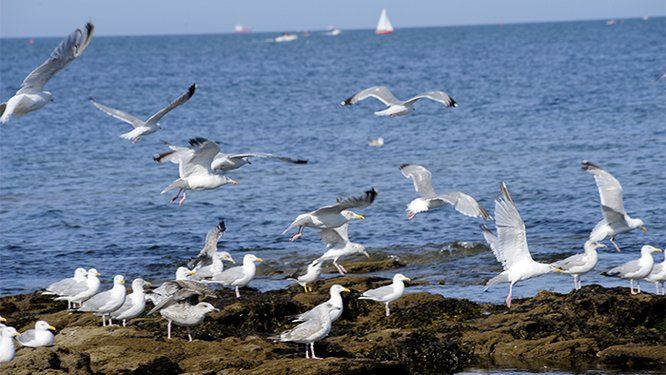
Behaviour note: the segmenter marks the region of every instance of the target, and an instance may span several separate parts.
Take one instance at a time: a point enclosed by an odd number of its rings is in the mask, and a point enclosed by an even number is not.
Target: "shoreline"
[[[219,290],[216,299],[206,300],[222,310],[208,316],[202,325],[193,328],[194,342],[188,343],[185,330],[176,326],[173,340],[166,340],[166,321],[159,315],[135,319],[125,327],[102,328],[99,318],[87,313],[68,313],[65,302],[56,302],[37,293],[0,297],[0,314],[9,320],[8,324],[22,331],[31,327],[37,319],[44,319],[58,328],[55,346],[48,348],[20,348],[14,361],[0,365],[1,372],[24,374],[39,372],[88,374],[211,373],[248,374],[297,373],[375,373],[381,371],[400,373],[451,373],[472,368],[491,370],[512,369],[539,371],[549,370],[578,371],[593,369],[608,371],[661,371],[666,365],[666,297],[647,294],[630,295],[628,288],[605,288],[598,285],[584,286],[581,290],[565,294],[542,292],[531,298],[515,300],[511,309],[498,305],[479,303],[422,292],[408,293],[391,306],[392,315],[385,318],[383,305],[356,299],[361,291],[389,283],[385,278],[345,276],[322,280],[314,284],[315,292],[307,294],[298,286],[262,293],[248,287],[237,300],[231,290]],[[337,282],[353,291],[344,297],[345,310],[327,338],[315,344],[320,361],[303,359],[301,345],[287,343],[273,343],[266,337],[293,326],[288,317],[301,312],[328,298],[328,287]]]

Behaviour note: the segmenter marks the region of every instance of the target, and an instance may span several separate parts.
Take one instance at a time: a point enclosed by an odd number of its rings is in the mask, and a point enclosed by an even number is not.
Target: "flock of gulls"
[[[77,268],[72,277],[51,284],[42,293],[67,302],[71,311],[88,312],[101,317],[103,326],[114,326],[114,320],[123,325],[144,313],[150,302],[149,315],[158,313],[167,320],[167,336],[170,340],[172,324],[186,328],[191,342],[190,327],[200,324],[208,313],[219,309],[203,300],[216,297],[215,285],[234,289],[237,298],[241,298],[240,290],[254,280],[257,264],[263,260],[252,254],[245,254],[241,264],[226,269],[223,262],[236,263],[230,253],[218,250],[218,243],[227,228],[221,220],[206,236],[202,250],[185,265],[176,269],[175,278],[156,287],[141,278],[134,279],[128,295],[123,275],[114,275],[111,289],[101,291],[100,273],[94,268]],[[574,289],[581,289],[581,276],[593,270],[598,262],[597,249],[607,247],[600,242],[608,238],[619,253],[616,236],[639,228],[646,231],[643,221],[629,216],[624,207],[622,186],[609,172],[590,162],[582,162],[582,169],[593,175],[599,192],[603,217],[593,229],[584,247],[584,252],[553,263],[542,263],[534,260],[528,247],[525,225],[505,183],[499,182],[501,197],[496,200],[492,217],[471,195],[456,191],[439,194],[433,188],[431,173],[423,166],[403,163],[399,169],[406,178],[411,179],[418,196],[406,206],[407,219],[412,220],[416,215],[448,205],[464,215],[495,223],[496,232],[481,224],[481,232],[504,271],[487,281],[486,288],[499,283],[509,283],[506,305],[510,308],[513,286],[518,282],[552,272],[559,272],[573,276]],[[297,216],[282,234],[296,230],[289,240],[294,241],[303,235],[305,228],[316,229],[327,248],[323,254],[309,263],[306,270],[290,279],[300,285],[306,293],[312,291],[312,284],[320,277],[323,263],[330,261],[342,276],[348,272],[341,263],[342,258],[360,254],[369,257],[363,245],[350,241],[349,224],[365,217],[353,211],[369,207],[379,194],[373,187],[359,196],[340,198],[334,203]],[[187,191],[214,189],[237,182],[222,174],[249,164],[251,158],[269,158],[301,165],[308,161],[263,153],[224,154],[214,141],[194,136],[186,147],[165,143],[168,150],[153,157],[157,163],[171,162],[179,166],[179,177],[165,188],[161,194],[178,189],[171,202],[183,205]],[[7,123],[10,119],[38,110],[52,100],[52,94],[44,89],[44,85],[57,73],[81,55],[91,42],[94,26],[88,22],[83,30],[77,29],[61,42],[48,59],[28,75],[15,95],[0,106],[0,122]],[[315,358],[314,343],[326,337],[343,310],[342,293],[351,291],[335,283],[330,289],[330,299],[294,318],[295,327],[271,337],[272,340],[305,344],[305,358]],[[640,293],[640,279],[655,283],[658,294],[664,294],[663,283],[666,279],[665,261],[655,264],[652,254],[663,250],[646,244],[641,250],[640,258],[606,271],[602,274],[629,280],[632,294]],[[365,89],[343,101],[342,105],[352,105],[372,96],[388,107],[374,114],[381,116],[403,116],[412,112],[414,103],[421,99],[430,99],[448,107],[457,107],[456,101],[443,91],[427,92],[405,101],[398,100],[385,86]],[[106,114],[131,125],[133,129],[120,137],[133,143],[160,130],[159,121],[169,112],[191,99],[197,90],[194,83],[181,96],[144,121],[132,115],[90,99],[93,106]],[[34,328],[18,334],[0,315],[0,362],[11,361],[15,355],[15,341],[26,347],[54,346],[56,328],[41,319]],[[403,295],[408,277],[396,273],[391,284],[362,292],[358,298],[382,303],[389,317],[391,304]]]

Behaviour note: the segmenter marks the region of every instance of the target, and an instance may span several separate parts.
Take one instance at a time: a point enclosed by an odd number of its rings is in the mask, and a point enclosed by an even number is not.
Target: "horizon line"
[[[647,15],[640,17],[623,17],[580,19],[538,21],[522,21],[502,23],[502,22],[438,25],[407,26],[403,27],[395,27],[396,30],[407,29],[441,28],[464,27],[493,26],[501,26],[524,25],[540,24],[578,22],[592,22],[612,20],[643,20],[644,17],[653,18],[666,18],[666,14],[660,15]],[[252,31],[248,33],[235,33],[233,29],[229,31],[211,32],[175,33],[167,33],[153,34],[149,33],[143,34],[117,34],[95,35],[96,38],[115,37],[148,37],[171,36],[192,36],[215,35],[243,35],[276,34],[287,32],[298,33],[308,32],[315,33],[329,31],[329,27],[324,29],[314,29],[310,30],[306,29],[284,30]],[[7,37],[0,35],[0,39],[31,39],[38,38],[43,39],[64,37],[66,34],[62,36],[11,36]],[[361,27],[355,27],[345,28],[334,26],[342,30],[359,31],[374,30],[374,28]],[[95,21],[86,21],[90,23]]]

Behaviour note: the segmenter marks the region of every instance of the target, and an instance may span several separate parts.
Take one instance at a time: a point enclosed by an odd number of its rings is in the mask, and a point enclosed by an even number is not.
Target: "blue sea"
[[[479,301],[503,303],[508,288],[503,284],[484,293],[483,284],[502,269],[483,242],[478,220],[465,217],[448,207],[406,220],[404,208],[417,195],[397,167],[403,163],[418,163],[430,168],[437,191],[461,190],[477,198],[491,213],[500,180],[505,180],[526,224],[530,249],[536,260],[553,261],[578,252],[601,215],[597,191],[592,176],[580,170],[580,161],[591,160],[612,172],[624,186],[627,212],[646,221],[648,235],[636,231],[617,237],[623,252],[603,251],[596,271],[582,277],[583,284],[622,285],[626,282],[602,277],[599,272],[637,257],[642,244],[664,245],[666,241],[666,82],[653,79],[665,70],[666,18],[656,18],[606,25],[604,21],[406,29],[378,38],[371,30],[345,31],[335,38],[316,31],[291,43],[272,43],[273,34],[127,37],[95,37],[83,56],[46,85],[56,100],[38,112],[11,121],[0,129],[0,295],[31,292],[71,274],[76,267],[96,267],[108,282],[115,273],[157,281],[172,277],[176,268],[199,252],[206,232],[223,217],[228,228],[220,246],[240,261],[245,252],[264,257],[260,278],[250,285],[266,290],[288,285],[275,273],[306,264],[325,250],[316,232],[308,229],[297,243],[281,233],[297,215],[334,202],[337,196],[358,195],[372,186],[380,192],[376,203],[362,211],[367,220],[351,224],[350,239],[365,244],[372,255],[397,257],[407,266],[399,272],[428,283],[410,288]],[[176,165],[156,165],[151,156],[165,150],[160,139],[183,145],[195,135],[217,140],[225,152],[270,152],[310,160],[306,166],[257,159],[252,164],[227,174],[239,183],[212,191],[191,193],[182,209],[168,203],[170,196],[159,192],[178,176]],[[5,101],[14,94],[27,74],[47,57],[60,38],[40,39],[0,39],[0,95]],[[385,84],[401,99],[432,90],[446,90],[460,105],[453,110],[428,101],[419,102],[413,115],[383,119],[372,114],[384,106],[369,100],[347,109],[339,103],[360,89]],[[161,120],[163,129],[134,145],[117,137],[130,127],[91,107],[88,97],[146,119],[196,82],[199,88],[193,98]],[[554,274],[518,283],[513,297],[529,297],[544,289],[566,293],[573,285],[569,276]],[[387,141],[383,148],[368,147],[367,140],[381,136]],[[393,270],[376,274],[391,277]],[[643,284],[651,293],[655,286]]]

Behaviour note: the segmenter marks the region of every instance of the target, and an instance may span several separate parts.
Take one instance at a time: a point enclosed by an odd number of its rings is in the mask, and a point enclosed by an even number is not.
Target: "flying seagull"
[[[458,105],[454,99],[444,92],[440,91],[427,92],[416,96],[403,102],[396,98],[386,86],[375,86],[361,91],[343,101],[340,105],[347,106],[352,105],[358,102],[371,97],[377,99],[386,105],[389,108],[373,113],[378,116],[404,116],[414,111],[413,104],[420,99],[429,99],[440,103],[446,107],[457,107]]]
[[[91,96],[90,100],[93,106],[110,116],[132,125],[133,129],[132,131],[120,135],[121,138],[129,140],[133,143],[137,143],[143,136],[157,132],[160,128],[159,121],[168,113],[172,110],[188,101],[194,95],[196,88],[196,84],[192,84],[187,91],[174,101],[154,114],[148,120],[143,121],[134,116],[119,110],[109,107],[97,102]]]
[[[440,195],[436,193],[432,185],[432,176],[430,172],[422,166],[413,164],[401,164],[400,169],[405,178],[412,179],[416,191],[420,196],[409,203],[406,210],[408,220],[413,219],[418,213],[441,207],[447,204],[453,205],[457,211],[467,216],[474,217],[479,217],[487,220],[491,218],[487,211],[472,197],[462,192],[450,192]]]
[[[64,39],[52,52],[49,58],[27,76],[16,94],[5,103],[0,104],[0,123],[7,123],[12,116],[18,117],[37,110],[45,106],[48,102],[52,101],[52,94],[47,91],[43,91],[44,86],[53,76],[66,67],[83,53],[89,44],[93,35],[94,27],[92,23],[86,23],[85,30],[77,29]]]
[[[292,241],[298,239],[302,234],[305,227],[310,227],[319,229],[334,228],[338,227],[346,223],[350,220],[363,220],[365,217],[348,210],[352,208],[364,208],[373,203],[377,195],[377,191],[373,188],[364,193],[362,197],[339,198],[335,204],[323,207],[311,212],[299,215],[282,234],[285,234],[296,227],[299,230],[289,239]]]
[[[348,232],[349,223],[348,222],[337,228],[331,228],[321,229],[320,236],[322,240],[327,246],[327,250],[322,256],[317,259],[317,262],[323,263],[328,260],[332,260],[335,267],[341,275],[345,275],[347,271],[342,264],[338,264],[338,260],[342,257],[357,254],[365,255],[369,260],[370,256],[366,251],[364,246],[360,244],[351,242],[349,239]]]
[[[205,138],[198,137],[189,140],[190,146],[187,150],[179,151],[171,151],[155,156],[154,160],[159,163],[176,160],[179,165],[179,179],[167,186],[161,193],[162,194],[174,189],[179,189],[177,195],[172,198],[171,202],[176,203],[182,191],[183,195],[178,203],[181,207],[186,199],[186,190],[208,190],[215,189],[229,183],[236,185],[236,181],[228,177],[214,172],[211,168],[211,164],[215,156],[220,150],[218,144]]]
[[[614,239],[618,234],[625,233],[637,228],[641,228],[645,234],[648,231],[641,219],[636,219],[632,218],[626,213],[623,202],[623,191],[619,181],[608,172],[596,165],[585,160],[582,164],[582,169],[593,175],[599,191],[603,219],[595,226],[590,235],[589,239],[595,242],[600,242],[610,235],[610,242],[614,245],[616,250],[620,252],[619,246]]]
[[[536,262],[532,259],[527,242],[525,225],[514,203],[504,182],[500,182],[500,187],[503,197],[495,201],[495,220],[498,236],[493,235],[485,226],[481,226],[485,238],[498,261],[502,264],[504,271],[487,282],[485,290],[496,283],[510,283],[509,290],[506,300],[507,307],[511,307],[512,288],[516,282],[545,274],[552,271],[556,268],[548,264]]]

